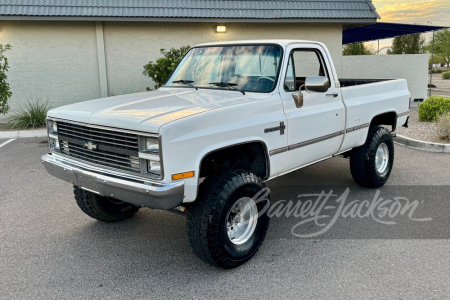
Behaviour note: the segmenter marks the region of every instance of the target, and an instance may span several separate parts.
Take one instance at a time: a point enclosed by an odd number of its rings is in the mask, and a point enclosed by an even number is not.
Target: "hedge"
[[[446,98],[442,96],[432,96],[419,105],[419,121],[428,122],[432,122],[436,121],[439,116],[445,113],[450,112],[450,98]]]

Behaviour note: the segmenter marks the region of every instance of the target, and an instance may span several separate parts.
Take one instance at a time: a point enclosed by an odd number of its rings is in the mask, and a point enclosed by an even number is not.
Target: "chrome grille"
[[[138,136],[135,134],[114,131],[57,121],[58,131],[58,137],[60,141],[61,149],[61,153],[81,160],[112,168],[138,173],[140,173],[140,168],[138,154]],[[88,143],[91,145],[95,145],[95,149],[88,147]]]

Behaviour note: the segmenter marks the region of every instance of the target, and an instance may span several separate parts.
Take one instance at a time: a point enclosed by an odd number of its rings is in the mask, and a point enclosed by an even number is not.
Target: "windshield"
[[[276,46],[211,46],[191,49],[181,62],[167,82],[164,86],[181,86],[186,87],[186,82],[188,82],[193,86],[201,88],[230,89],[253,92],[268,92],[274,89],[279,68],[280,62],[281,51],[280,47]]]

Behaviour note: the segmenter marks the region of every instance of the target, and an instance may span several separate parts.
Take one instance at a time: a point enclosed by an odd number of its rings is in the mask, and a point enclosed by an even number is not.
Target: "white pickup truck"
[[[337,155],[349,157],[352,176],[358,184],[371,188],[381,187],[389,178],[394,160],[394,147],[390,131],[381,125],[392,126],[392,132],[400,125],[406,125],[410,107],[410,96],[406,80],[373,80],[339,79],[327,47],[319,42],[295,40],[254,40],[197,45],[192,48],[177,67],[164,86],[156,91],[124,95],[78,103],[51,110],[48,114],[48,127],[50,152],[41,158],[49,174],[73,184],[76,202],[84,213],[100,221],[117,221],[130,217],[142,207],[175,211],[186,215],[189,244],[197,256],[206,262],[225,268],[233,268],[249,260],[257,251],[265,238],[270,218],[265,214],[257,214],[268,203],[255,201],[254,197],[264,186],[265,181]]]

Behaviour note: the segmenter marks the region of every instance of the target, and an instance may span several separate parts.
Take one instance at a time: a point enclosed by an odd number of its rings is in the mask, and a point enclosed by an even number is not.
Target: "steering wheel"
[[[260,80],[265,79],[269,80],[273,82],[275,82],[275,79],[271,78],[272,77],[262,76],[264,77],[259,77],[257,81],[258,85],[260,82]]]

